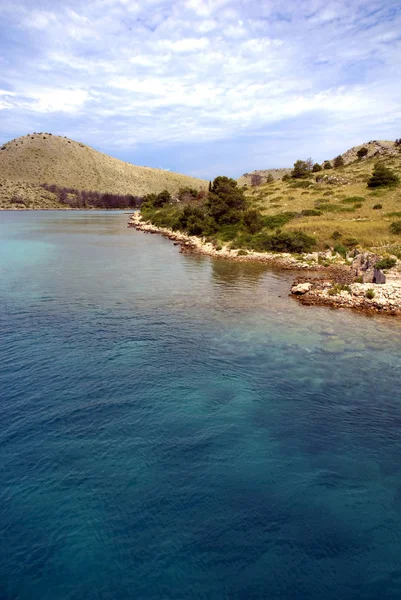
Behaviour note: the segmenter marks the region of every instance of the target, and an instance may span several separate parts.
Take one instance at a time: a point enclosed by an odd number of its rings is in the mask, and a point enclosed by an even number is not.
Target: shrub
[[[376,268],[381,269],[390,269],[395,266],[397,262],[395,258],[389,256],[387,257],[383,257],[380,261],[375,264]]]
[[[399,138],[395,140],[395,146],[397,147],[401,146],[401,138]]]
[[[303,232],[298,230],[287,232],[278,232],[272,235],[263,232],[257,235],[253,241],[255,248],[262,251],[273,251],[278,252],[301,253],[308,252],[316,245],[316,239]]]
[[[316,173],[322,170],[322,166],[320,164],[316,163],[313,165],[312,172]]]
[[[382,163],[376,163],[373,173],[371,177],[368,182],[368,187],[375,188],[385,186],[393,186],[398,184],[400,180],[398,176],[392,171]]]
[[[295,189],[296,188],[309,188],[312,184],[312,182],[302,180],[304,181],[297,181],[292,183],[290,187]]]
[[[294,167],[291,173],[292,178],[299,179],[297,178],[302,178],[308,175],[311,170],[310,161],[298,160],[294,163]]]
[[[270,173],[269,173],[266,178],[265,183],[269,184],[274,182],[274,178],[272,174]]]
[[[333,165],[335,169],[340,168],[344,166],[344,160],[342,156],[343,155],[339,155],[334,159],[333,164]]]
[[[339,254],[344,258],[346,258],[347,252],[348,251],[346,247],[340,244],[336,244],[333,249],[333,251]]]
[[[290,174],[287,173],[283,175],[282,180],[283,182],[290,181],[292,179]]]
[[[244,225],[248,231],[252,234],[256,233],[262,229],[264,222],[263,218],[261,214],[258,210],[254,209],[249,209],[244,213],[243,220]]]
[[[368,289],[365,294],[366,298],[371,299],[373,299],[375,295],[375,293],[373,289]]]
[[[352,197],[347,197],[341,200],[342,205],[343,204],[363,203],[365,200],[366,199],[360,196],[350,196]]]
[[[263,221],[266,228],[271,229],[275,229],[280,228],[297,216],[297,213],[288,211],[287,212],[279,213],[275,215],[269,216],[264,217]]]
[[[351,289],[349,285],[336,283],[336,284],[332,285],[334,286],[328,290],[328,294],[332,296],[334,295],[338,295],[341,291],[345,291],[349,293],[351,293]]]
[[[401,221],[396,221],[390,224],[390,231],[392,234],[399,235],[401,234]]]
[[[366,156],[367,156],[368,152],[369,151],[367,147],[363,147],[358,150],[357,155],[358,159],[360,160]]]
[[[319,216],[323,213],[319,210],[315,209],[305,209],[301,211],[300,215],[303,216],[311,217],[314,216]]]
[[[378,203],[380,204],[376,204],[373,206],[373,210],[378,210],[382,209],[382,204]]]
[[[237,256],[247,256],[248,254],[247,250],[241,249],[239,251],[238,249]]]
[[[323,165],[323,169],[328,170],[333,168],[331,164],[331,162],[326,160]]]
[[[337,230],[335,230],[331,236],[332,239],[334,240],[338,240],[342,237],[342,233]]]

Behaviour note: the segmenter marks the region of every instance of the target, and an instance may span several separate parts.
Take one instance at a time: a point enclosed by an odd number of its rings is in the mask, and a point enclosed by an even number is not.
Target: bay
[[[20,599],[243,599],[400,598],[401,588],[401,334],[399,320],[300,305],[287,295],[293,274],[270,271],[267,267],[181,254],[169,240],[127,229],[127,214],[96,211],[0,212],[0,599]]]

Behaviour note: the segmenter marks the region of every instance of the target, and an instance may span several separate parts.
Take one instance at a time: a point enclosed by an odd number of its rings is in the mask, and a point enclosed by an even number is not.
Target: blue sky
[[[174,2],[159,0],[62,0],[58,2],[47,0],[0,1],[0,143],[32,131],[46,131],[74,138],[111,155],[138,164],[160,167],[210,179],[219,174],[237,176],[254,169],[291,165],[298,158],[312,157],[320,162],[364,141],[401,137],[401,0],[289,0],[285,2],[257,0],[185,0]]]

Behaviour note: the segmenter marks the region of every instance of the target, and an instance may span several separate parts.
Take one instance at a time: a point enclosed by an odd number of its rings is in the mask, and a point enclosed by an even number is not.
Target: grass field
[[[339,184],[316,183],[315,174],[306,180],[277,181],[247,190],[246,194],[251,206],[260,209],[264,215],[271,216],[286,212],[291,212],[297,215],[282,227],[283,230],[300,230],[315,237],[321,250],[332,244],[335,239],[339,243],[347,241],[364,248],[381,251],[392,248],[401,251],[401,236],[390,234],[390,223],[401,219],[401,187],[370,189],[367,185],[375,164],[379,159],[401,177],[401,152],[394,156],[373,157],[356,161],[341,168],[317,173],[348,181],[347,185]],[[302,217],[302,211],[313,211],[306,215]]]

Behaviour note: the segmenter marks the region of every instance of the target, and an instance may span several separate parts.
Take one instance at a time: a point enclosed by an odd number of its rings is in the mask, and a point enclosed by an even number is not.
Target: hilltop
[[[0,208],[11,208],[19,206],[31,208],[59,208],[64,206],[60,204],[55,194],[42,188],[41,184],[55,185],[59,187],[113,194],[140,196],[150,193],[157,193],[165,189],[172,193],[183,187],[190,187],[196,189],[206,189],[208,183],[202,180],[160,169],[133,165],[101,153],[86,145],[68,138],[45,133],[33,133],[13,140],[0,146]],[[18,198],[26,204],[12,202],[12,198]]]
[[[362,148],[367,148],[367,158],[397,155],[398,151],[395,147],[393,141],[377,140],[373,140],[361,145],[352,147],[341,155],[345,165],[355,162],[358,158],[357,152]],[[270,175],[275,180],[280,180],[285,175],[291,173],[292,167],[284,167],[286,168],[263,169],[255,170],[249,173],[245,173],[236,180],[240,186],[251,186],[259,180],[258,186],[265,184]],[[333,167],[334,158],[326,161]]]

